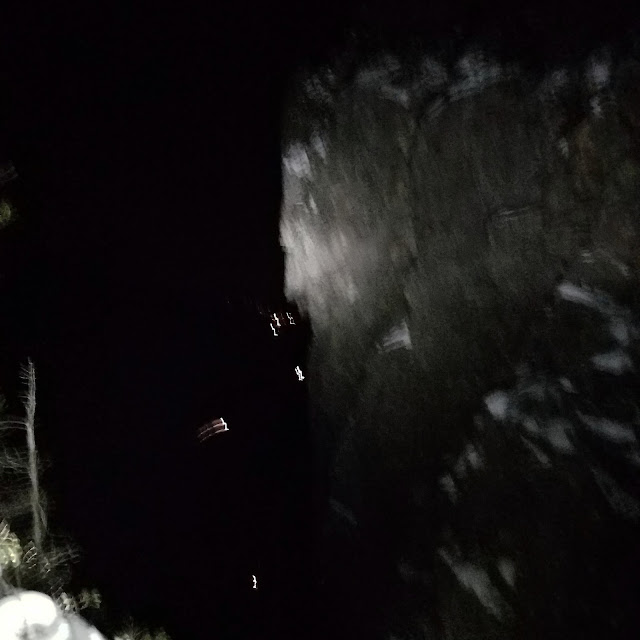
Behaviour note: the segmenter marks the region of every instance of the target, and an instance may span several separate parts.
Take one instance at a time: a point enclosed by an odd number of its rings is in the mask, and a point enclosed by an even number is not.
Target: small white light
[[[257,579],[255,575],[252,575],[253,583],[253,589],[257,589]]]
[[[203,441],[209,437],[229,430],[227,424],[223,418],[219,418],[205,425],[199,429],[198,434],[199,441]]]
[[[295,371],[298,376],[298,380],[301,381],[302,381],[305,379],[299,366],[296,366]]]

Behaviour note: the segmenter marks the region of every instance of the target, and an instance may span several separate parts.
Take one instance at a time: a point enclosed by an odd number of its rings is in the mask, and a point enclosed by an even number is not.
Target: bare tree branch
[[[44,515],[41,503],[39,484],[37,453],[35,442],[36,381],[35,376],[35,369],[31,360],[28,360],[26,367],[22,370],[22,376],[28,385],[24,403],[25,409],[25,420],[24,425],[26,429],[29,461],[29,474],[32,490],[31,494],[32,528],[33,538],[36,549],[41,553],[45,531]]]
[[[0,451],[0,473],[7,471],[16,472],[26,472],[27,469],[28,459],[25,455],[21,453],[16,449],[10,450],[6,448],[2,451]]]

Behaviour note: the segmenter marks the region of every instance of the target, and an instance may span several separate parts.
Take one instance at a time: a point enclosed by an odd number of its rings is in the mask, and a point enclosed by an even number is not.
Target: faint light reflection
[[[295,371],[298,376],[298,380],[301,381],[302,381],[305,379],[299,366],[296,366]]]

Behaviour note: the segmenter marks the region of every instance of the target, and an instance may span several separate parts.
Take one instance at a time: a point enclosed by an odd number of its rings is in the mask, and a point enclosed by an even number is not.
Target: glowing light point
[[[257,579],[255,575],[252,575],[253,583],[253,588],[254,590],[257,589]]]
[[[292,314],[289,312],[286,313],[286,314],[289,321],[289,324],[294,325],[295,325]]]
[[[273,323],[270,323],[270,326],[272,330],[275,337],[279,336],[278,335],[278,332],[277,332],[275,327],[274,327]]]
[[[280,328],[281,324],[280,325],[280,321],[276,313],[274,313],[272,314],[273,320],[274,320],[277,327]]]
[[[198,434],[198,438],[201,442],[209,437],[229,430],[227,424],[223,418],[220,418],[208,423],[199,429]]]
[[[301,381],[302,381],[305,379],[299,366],[296,366],[295,371],[295,372],[298,376],[298,380]]]

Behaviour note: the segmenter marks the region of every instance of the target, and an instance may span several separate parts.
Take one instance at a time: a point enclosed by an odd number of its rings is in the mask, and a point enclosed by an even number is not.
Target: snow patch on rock
[[[474,51],[463,56],[458,62],[456,66],[458,81],[453,83],[449,89],[449,95],[452,100],[456,100],[476,94],[497,83],[514,76],[514,70],[505,68],[497,62],[489,58],[483,53]]]
[[[381,345],[379,345],[378,349],[385,352],[392,351],[403,348],[408,350],[412,350],[412,344],[410,332],[406,320],[403,320],[400,324],[391,328],[387,334],[383,337]]]
[[[466,589],[474,594],[485,608],[496,618],[501,619],[504,606],[502,599],[497,589],[493,584],[486,570],[470,562],[456,562],[447,551],[441,549],[438,554],[450,568],[461,585]]]
[[[578,412],[579,419],[588,427],[590,431],[613,443],[623,445],[633,445],[637,444],[637,439],[632,427],[628,425],[605,418],[600,418],[586,415]]]
[[[311,164],[306,150],[304,146],[300,144],[292,144],[283,159],[284,169],[290,174],[298,178],[310,178],[312,175]]]
[[[512,588],[515,586],[516,571],[515,563],[511,560],[503,557],[499,559],[497,564],[499,572],[507,584]]]
[[[611,351],[593,356],[591,361],[595,368],[601,371],[616,375],[620,375],[635,370],[631,359],[625,352],[620,349],[616,349]]]
[[[507,418],[509,403],[509,394],[503,391],[496,391],[487,395],[484,399],[484,403],[492,416],[496,419],[502,421],[506,420]]]

